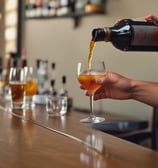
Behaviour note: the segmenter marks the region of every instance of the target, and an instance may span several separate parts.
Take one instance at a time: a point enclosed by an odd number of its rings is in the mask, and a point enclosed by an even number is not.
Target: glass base
[[[27,110],[30,110],[35,108],[35,104],[33,100],[33,97],[31,96],[26,96],[25,99],[25,104],[24,108]]]
[[[85,118],[80,120],[80,122],[85,123],[97,123],[102,122],[106,119],[102,117],[97,117],[93,116],[95,117],[91,117]]]
[[[31,104],[25,104],[24,107],[25,110],[34,110],[35,108],[35,104],[33,103]]]
[[[24,107],[24,103],[12,103],[11,108],[14,109],[23,109]]]

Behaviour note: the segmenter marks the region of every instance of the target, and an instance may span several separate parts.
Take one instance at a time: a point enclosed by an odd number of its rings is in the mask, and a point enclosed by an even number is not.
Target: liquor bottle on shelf
[[[10,54],[11,62],[10,67],[21,67],[21,60],[18,53],[14,52],[11,52]]]
[[[61,97],[62,96],[68,96],[68,92],[66,88],[66,84],[67,80],[66,82],[66,76],[64,74],[62,77],[62,88],[61,88],[59,93]]]
[[[71,13],[74,13],[75,11],[75,6],[76,0],[70,0],[69,3]]]
[[[49,5],[48,0],[43,0],[43,4],[42,13],[43,16],[49,16]]]
[[[52,62],[52,67],[51,65],[52,71],[52,79],[55,80],[56,78],[56,63],[54,62]]]
[[[111,42],[114,46],[114,47],[123,51],[158,51],[158,24],[152,21],[146,21],[142,20],[142,21],[128,19],[125,19],[121,20],[113,26],[111,27],[99,28],[93,29],[92,34],[92,41],[100,41]]]
[[[25,5],[25,17],[28,18],[30,17],[29,2],[30,1],[26,0]]]
[[[102,0],[88,0],[87,5],[85,7],[85,12],[89,13],[93,12],[91,13],[96,12],[104,12],[104,8],[106,7],[104,5],[105,1],[103,4]]]
[[[45,60],[37,60],[39,61],[38,64],[39,67],[37,68],[37,72],[38,88],[38,94],[39,94],[43,95],[48,93],[49,92],[48,79],[48,62]]]
[[[56,14],[57,3],[56,0],[50,0],[49,3],[49,16],[55,16]]]
[[[50,84],[51,86],[50,94],[53,96],[57,96],[57,90],[55,88],[55,81],[56,80],[52,79]]]
[[[60,0],[59,3],[59,5],[57,9],[57,14],[56,12],[57,16],[59,16],[66,15],[71,13],[71,1],[69,0]]]
[[[42,60],[38,59],[36,61],[36,68],[38,72],[38,70],[40,66],[40,61]]]
[[[27,0],[25,6],[25,16],[29,18],[30,17],[35,17],[36,15],[35,16],[36,12],[36,7],[35,0]]]
[[[19,60],[20,59],[14,59],[13,58],[11,67],[17,68],[19,65],[18,66]]]
[[[27,53],[26,48],[23,48],[21,54],[21,67],[23,67],[27,66],[27,59],[26,56],[27,58]]]
[[[47,66],[48,62],[46,61],[41,59],[37,59],[36,62],[36,69],[37,77],[38,87],[37,94],[33,97],[33,101],[37,104],[41,104],[45,105],[46,103],[46,94],[50,93],[49,92],[49,90],[47,88],[48,79],[47,68],[48,64]]]
[[[86,6],[87,2],[82,0],[76,0],[75,5],[74,3],[75,7],[75,11],[79,13],[80,12],[84,12],[85,4]]]
[[[43,4],[42,0],[36,0],[36,15],[35,13],[36,17],[38,17],[42,16],[42,8]]]
[[[57,96],[57,91],[55,87],[56,77],[56,63],[54,62],[52,62],[51,67],[52,69],[51,74],[50,87],[50,94],[54,96]]]

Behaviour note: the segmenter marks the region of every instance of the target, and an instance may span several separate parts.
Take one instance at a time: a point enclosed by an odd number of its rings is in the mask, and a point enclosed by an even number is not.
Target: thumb
[[[105,83],[106,79],[106,76],[101,78],[96,79],[96,83],[101,84]]]
[[[112,83],[116,81],[119,75],[113,72],[109,71],[107,72],[106,72],[105,76],[101,78],[96,79],[96,83],[101,84],[106,83],[104,82]]]

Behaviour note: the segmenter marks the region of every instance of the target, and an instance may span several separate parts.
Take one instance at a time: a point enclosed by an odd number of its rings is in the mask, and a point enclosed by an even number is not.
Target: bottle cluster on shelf
[[[54,62],[51,63],[51,70],[48,76],[48,69],[49,64],[47,60],[38,59],[36,62],[37,70],[38,89],[37,95],[40,95],[37,97],[42,97],[42,95],[62,96],[66,96],[68,99],[68,108],[72,107],[72,98],[69,97],[67,88],[66,87],[67,83],[67,79],[66,75],[61,76],[60,80],[61,84],[61,85],[60,89],[57,89],[56,85],[56,81],[60,79],[58,78],[56,78],[56,63]]]
[[[66,75],[63,75],[61,78],[61,82],[62,86],[60,90],[58,91],[57,92],[56,86],[56,82],[58,79],[56,77],[56,63],[54,62],[51,63],[51,70],[48,74],[49,65],[48,60],[38,59],[36,61],[37,74],[38,86],[38,92],[37,94],[41,95],[50,94],[54,96],[58,96],[56,95],[63,96],[68,96],[68,93],[66,89],[66,84],[67,80]]]
[[[25,14],[26,18],[43,17],[58,16],[62,16],[67,15],[74,14],[82,12],[104,12],[105,5],[105,1],[107,0],[27,0],[25,4]]]

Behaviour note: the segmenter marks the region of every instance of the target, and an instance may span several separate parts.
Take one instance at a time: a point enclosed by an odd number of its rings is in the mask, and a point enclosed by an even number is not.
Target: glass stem
[[[93,109],[93,94],[91,94],[90,97],[90,117],[93,118],[95,117]]]

